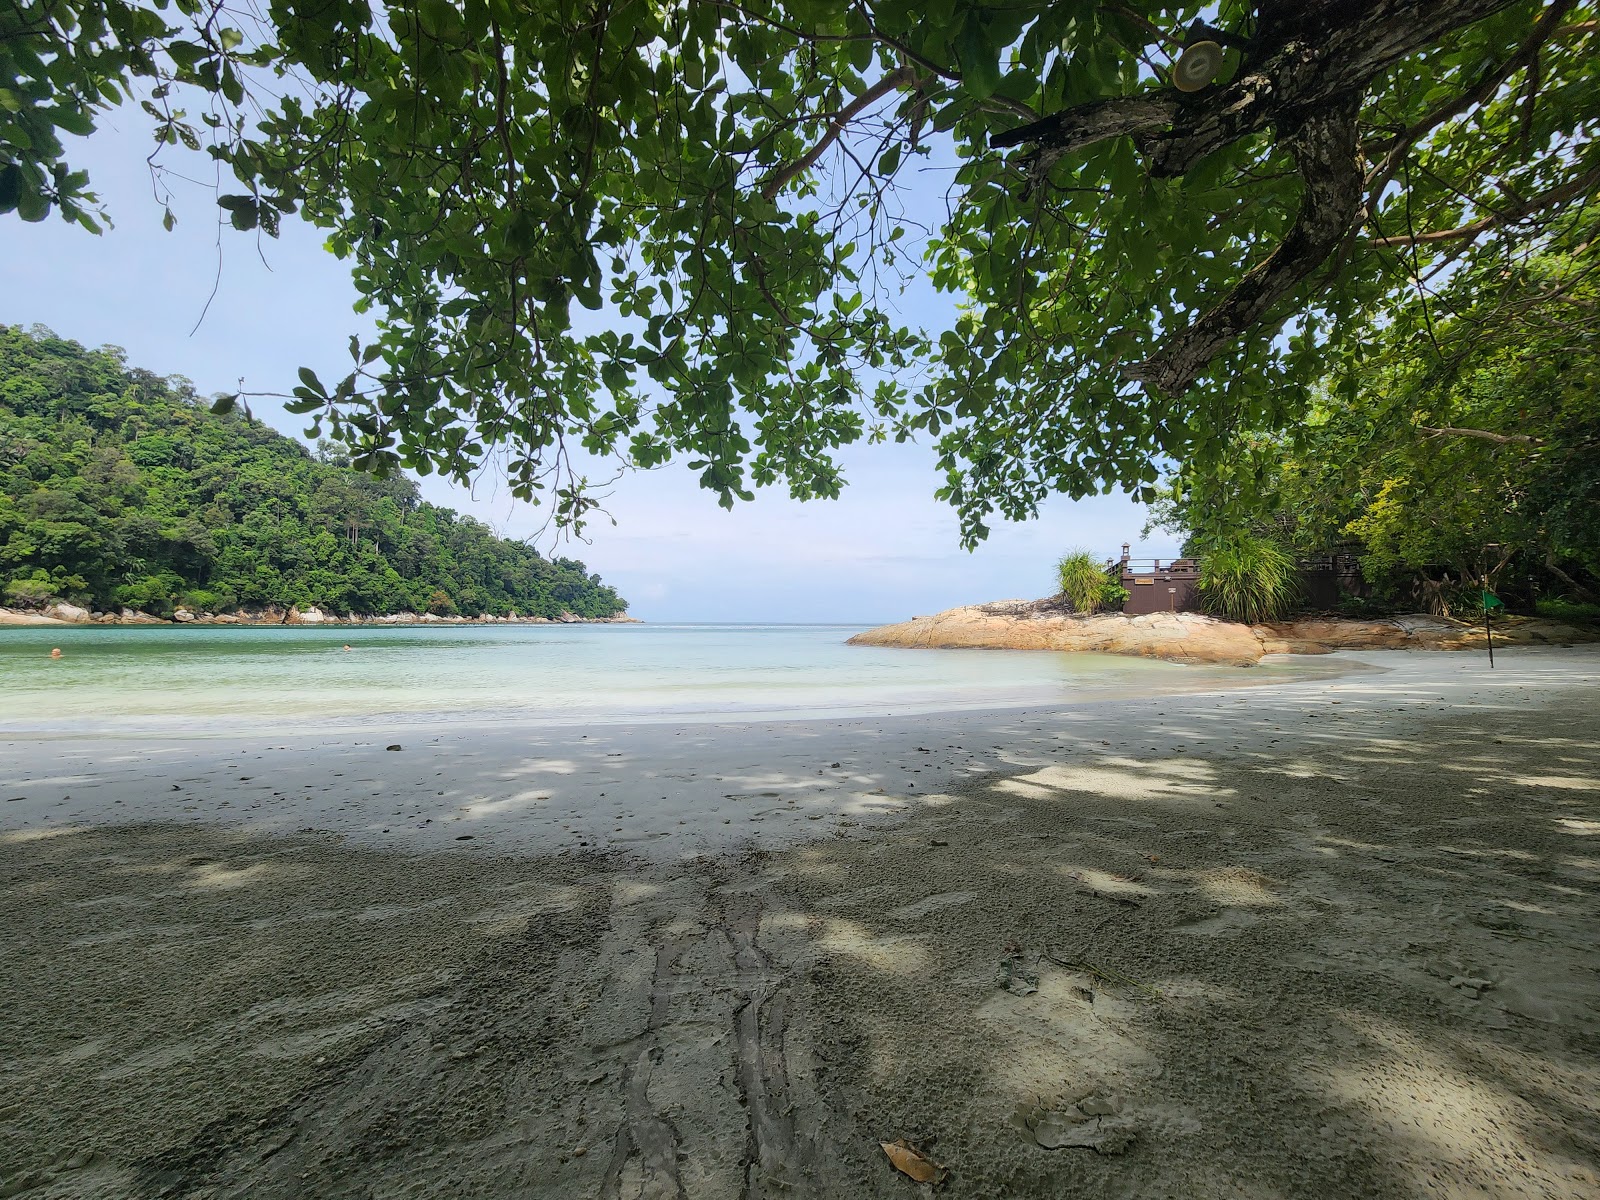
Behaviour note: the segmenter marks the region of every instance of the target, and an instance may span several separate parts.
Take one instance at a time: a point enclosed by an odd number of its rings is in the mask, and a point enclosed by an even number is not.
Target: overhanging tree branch
[[[1261,21],[1237,76],[1230,83],[1190,96],[1167,89],[1088,102],[991,137],[994,149],[1028,144],[1041,165],[1106,139],[1133,135],[1152,177],[1176,178],[1216,151],[1270,128],[1294,157],[1304,184],[1301,212],[1282,245],[1234,286],[1225,297],[1191,326],[1168,337],[1152,356],[1123,372],[1157,394],[1176,395],[1186,391],[1217,355],[1249,329],[1335,251],[1356,225],[1366,188],[1357,160],[1355,115],[1374,78],[1395,63],[1452,32],[1507,7],[1512,0],[1383,0],[1357,5],[1332,0],[1262,5]],[[1572,0],[1557,0],[1556,9],[1566,10]]]
[[[991,147],[998,149],[1031,143],[1044,152],[1066,154],[1110,138],[1155,130],[1171,125],[1178,115],[1179,103],[1176,94],[1163,90],[1090,102],[995,135],[990,140]]]
[[[816,144],[803,156],[773,172],[762,186],[761,193],[767,200],[773,200],[787,183],[813,166],[833,143],[837,141],[852,120],[883,97],[900,88],[915,85],[918,81],[916,70],[909,66],[902,66],[886,75],[838,112]]]
[[[1362,197],[1362,176],[1356,154],[1356,98],[1353,94],[1279,137],[1294,157],[1305,187],[1296,221],[1285,238],[1267,259],[1250,270],[1219,303],[1188,327],[1167,338],[1150,358],[1124,369],[1123,375],[1160,395],[1173,396],[1184,394],[1210,362],[1316,270],[1346,235],[1359,210]]]
[[[1369,197],[1366,210],[1371,214],[1405,156],[1419,141],[1441,125],[1491,98],[1499,87],[1519,70],[1536,62],[1540,50],[1549,38],[1560,31],[1556,28],[1560,20],[1573,6],[1575,0],[1555,0],[1541,17],[1530,34],[1511,56],[1484,72],[1473,86],[1418,120],[1388,143],[1382,160],[1369,172],[1367,183]]]
[[[1434,427],[1418,425],[1418,430],[1432,438],[1449,436],[1454,437],[1466,437],[1489,441],[1498,444],[1521,444],[1540,446],[1545,444],[1543,439],[1523,434],[1503,434],[1485,430],[1448,426]]]
[[[1508,209],[1493,212],[1480,219],[1454,228],[1413,234],[1393,235],[1370,239],[1368,244],[1378,247],[1397,246],[1469,239],[1496,227],[1519,222],[1546,208],[1567,202],[1585,194],[1600,184],[1600,166]]]

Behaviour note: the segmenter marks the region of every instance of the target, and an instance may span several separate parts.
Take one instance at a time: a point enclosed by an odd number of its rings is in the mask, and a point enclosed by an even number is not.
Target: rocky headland
[[[312,606],[303,609],[296,606],[214,613],[178,608],[170,620],[127,608],[103,613],[68,603],[56,603],[37,611],[0,608],[0,626],[105,624],[110,625],[162,625],[166,624],[292,626],[350,625],[355,626],[501,624],[591,624],[638,623],[638,619],[625,615],[588,619],[565,611],[555,617],[482,614],[474,617],[407,612],[377,615],[353,614],[343,616]]]
[[[1377,619],[1318,617],[1252,625],[1186,612],[1128,616],[1121,613],[1079,614],[1053,599],[1038,601],[1013,600],[960,607],[865,631],[849,639],[853,645],[917,648],[974,648],[1100,652],[1190,663],[1253,665],[1270,654],[1323,654],[1341,650],[1482,650],[1487,639],[1483,626],[1424,613]],[[1567,645],[1600,640],[1600,634],[1549,619],[1503,616],[1494,622],[1495,643]]]

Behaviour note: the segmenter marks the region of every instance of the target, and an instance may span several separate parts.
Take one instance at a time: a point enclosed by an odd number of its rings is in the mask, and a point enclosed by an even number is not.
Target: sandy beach
[[[936,1190],[958,1197],[1600,1197],[1600,649],[1518,649],[1490,669],[1480,655],[1379,652],[1330,655],[1346,673],[1335,678],[1067,707],[831,720],[546,728],[465,723],[342,731],[313,719],[263,730],[117,736],[0,733],[0,1197],[898,1197]],[[936,1185],[894,1171],[879,1144],[901,1140],[941,1172]]]

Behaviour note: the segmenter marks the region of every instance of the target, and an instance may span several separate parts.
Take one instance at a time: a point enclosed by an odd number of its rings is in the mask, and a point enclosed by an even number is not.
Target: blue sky
[[[1143,508],[1123,495],[1048,502],[1037,521],[1000,525],[973,554],[960,549],[954,512],[931,497],[938,480],[927,445],[854,447],[843,455],[850,483],[840,501],[795,503],[780,492],[758,492],[756,501],[726,512],[679,465],[629,476],[614,487],[606,506],[617,524],[598,520],[587,530],[588,544],[555,544],[542,511],[511,499],[491,476],[470,491],[435,479],[422,481],[426,498],[474,514],[507,536],[532,536],[541,548],[580,558],[630,600],[633,614],[648,620],[887,621],[969,602],[1049,594],[1052,561],[1065,549],[1082,545],[1107,556],[1140,536]],[[302,364],[334,379],[348,370],[347,338],[371,331],[369,319],[352,313],[354,294],[343,265],[322,249],[318,232],[289,220],[276,242],[220,227],[210,187],[178,188],[173,205],[179,224],[166,233],[146,166],[148,126],[137,112],[113,112],[79,155],[117,226],[98,238],[53,217],[39,226],[0,216],[0,323],[43,324],[88,346],[122,345],[132,365],[189,377],[203,394],[236,390],[288,392]],[[257,400],[254,414],[293,435],[303,422]],[[1172,556],[1176,542],[1160,533],[1135,553]],[[182,165],[210,173],[208,161],[193,155]]]

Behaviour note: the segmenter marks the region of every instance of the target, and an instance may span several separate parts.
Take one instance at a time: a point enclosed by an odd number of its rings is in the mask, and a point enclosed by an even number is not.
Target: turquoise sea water
[[[449,719],[551,723],[868,715],[1079,702],[1126,693],[1174,692],[1303,677],[1315,666],[1196,667],[1102,655],[970,650],[904,650],[845,646],[857,626],[640,624],[611,626],[287,627],[29,627],[0,629],[0,731],[202,730],[264,725],[354,725]],[[52,645],[64,649],[62,660],[48,658]]]

